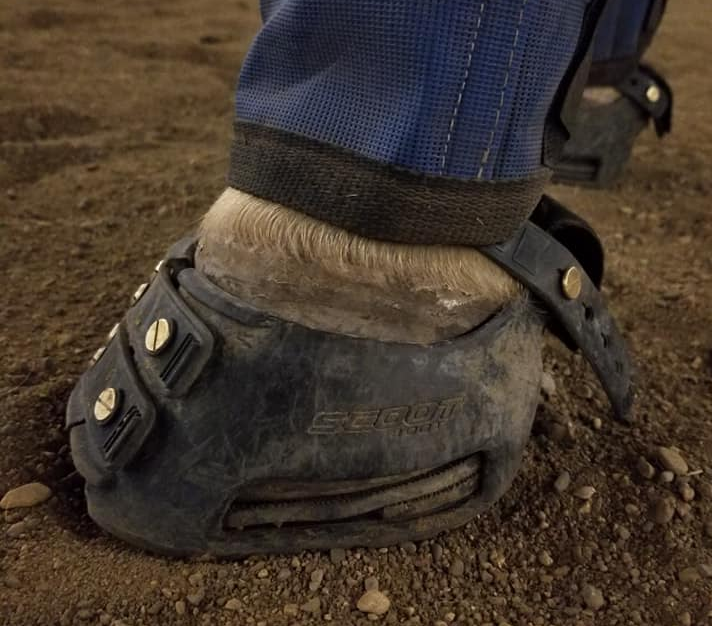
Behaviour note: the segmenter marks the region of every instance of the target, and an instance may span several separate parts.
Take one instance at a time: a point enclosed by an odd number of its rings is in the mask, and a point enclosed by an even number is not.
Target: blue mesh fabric
[[[605,61],[626,58],[636,54],[641,33],[653,0],[608,0],[595,34],[593,45],[593,55],[594,61]]]
[[[236,98],[236,114],[241,119],[274,127],[346,148],[373,159],[424,173],[468,179],[499,180],[527,177],[540,169],[545,116],[576,47],[587,0],[263,0],[262,10],[265,22],[244,63]]]

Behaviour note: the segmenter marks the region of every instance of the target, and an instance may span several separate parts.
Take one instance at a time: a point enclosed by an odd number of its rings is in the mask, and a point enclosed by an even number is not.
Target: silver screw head
[[[135,304],[143,296],[147,289],[149,285],[148,283],[142,283],[136,290],[132,297],[132,304]]]
[[[145,346],[149,354],[155,355],[162,351],[168,344],[172,338],[173,330],[170,320],[164,318],[160,318],[153,321],[146,332],[145,339]]]
[[[656,103],[659,101],[662,94],[660,88],[655,84],[651,84],[646,91],[646,97],[650,103]]]
[[[117,411],[119,403],[119,393],[114,387],[108,387],[101,392],[97,398],[94,405],[94,417],[99,422],[104,422],[111,418]]]

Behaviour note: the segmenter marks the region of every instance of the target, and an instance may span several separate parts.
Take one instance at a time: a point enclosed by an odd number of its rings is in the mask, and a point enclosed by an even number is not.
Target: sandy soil
[[[587,367],[552,341],[545,362],[556,383],[556,395],[543,400],[522,470],[511,492],[489,512],[464,529],[418,545],[279,558],[253,558],[237,563],[179,562],[146,555],[102,534],[85,515],[81,482],[73,472],[61,424],[68,392],[93,351],[124,311],[131,294],[170,243],[193,226],[224,185],[230,129],[232,91],[240,61],[259,22],[255,2],[73,0],[52,4],[28,0],[0,3],[0,267],[0,492],[36,479],[50,486],[54,496],[40,507],[6,512],[0,522],[0,625],[109,624],[357,624],[371,621],[355,604],[373,577],[392,603],[380,622],[419,624],[623,624],[678,625],[712,623],[712,349],[711,298],[712,84],[709,0],[674,1],[651,55],[670,79],[678,96],[674,134],[660,145],[650,131],[639,141],[627,178],[610,193],[558,188],[552,191],[599,228],[608,252],[607,293],[635,352],[641,376],[636,424],[629,429],[609,421],[605,401]],[[694,475],[668,483],[654,455],[657,445],[678,447]],[[676,511],[669,523],[655,523],[661,497]],[[642,454],[655,465],[655,478],[643,478],[637,468]],[[572,485],[560,494],[553,483],[564,470],[570,473]],[[597,490],[588,503],[574,495],[584,485]]]

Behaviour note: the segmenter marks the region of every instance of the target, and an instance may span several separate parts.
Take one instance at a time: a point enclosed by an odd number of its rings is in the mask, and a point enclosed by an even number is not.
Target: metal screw
[[[655,84],[651,84],[646,91],[646,97],[650,103],[657,103],[660,99],[661,95],[661,91],[659,87]]]
[[[568,299],[573,300],[577,299],[581,293],[582,289],[582,278],[579,269],[575,266],[570,266],[564,273],[561,280],[561,287],[564,294]]]
[[[99,395],[94,405],[94,416],[97,421],[103,422],[109,419],[115,414],[119,404],[119,392],[114,388],[110,387],[103,390]]]
[[[106,349],[103,345],[102,347],[98,348],[93,355],[89,361],[90,365],[94,365],[103,355]]]
[[[142,283],[136,290],[132,298],[132,304],[134,304],[143,296],[147,289],[149,285],[148,283]]]
[[[172,337],[172,324],[167,318],[159,318],[151,323],[145,335],[145,346],[149,354],[156,355],[166,347]]]

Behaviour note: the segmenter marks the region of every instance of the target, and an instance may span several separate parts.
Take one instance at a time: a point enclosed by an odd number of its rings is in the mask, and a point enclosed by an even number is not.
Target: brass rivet
[[[149,286],[148,283],[142,283],[136,290],[132,298],[132,304],[135,304],[144,294]]]
[[[172,336],[172,326],[169,320],[165,318],[159,318],[151,323],[145,335],[145,346],[148,352],[153,355],[157,354],[167,346]]]
[[[564,294],[568,299],[573,300],[578,298],[582,290],[582,282],[580,270],[575,266],[570,266],[564,273],[561,280],[561,287]]]
[[[103,422],[111,418],[116,412],[119,402],[119,392],[114,388],[110,387],[103,390],[99,395],[94,405],[94,416],[97,421]]]
[[[651,84],[646,91],[646,97],[650,103],[657,103],[660,99],[661,95],[661,91],[659,87],[655,84]]]

